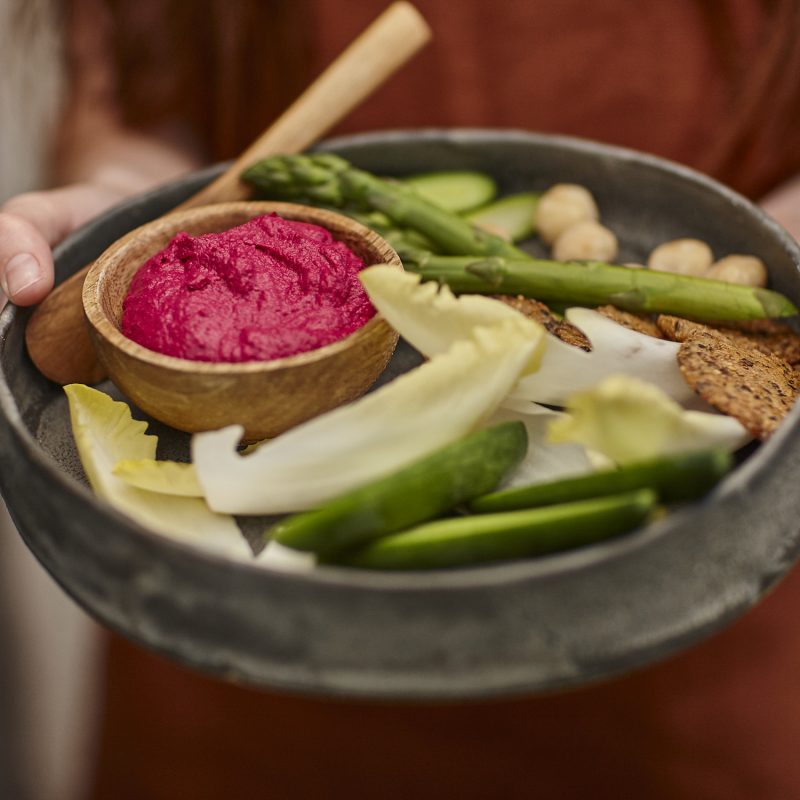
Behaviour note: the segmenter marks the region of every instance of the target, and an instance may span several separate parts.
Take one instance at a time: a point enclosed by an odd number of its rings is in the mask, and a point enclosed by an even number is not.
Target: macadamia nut
[[[536,229],[543,241],[552,245],[562,232],[577,223],[587,221],[597,221],[599,217],[598,208],[591,194],[585,187],[575,184],[556,184],[542,194],[536,210]]]
[[[747,255],[731,255],[721,259],[712,265],[704,277],[712,279],[756,287],[766,287],[768,276],[766,267],[760,258]]]
[[[650,269],[698,277],[705,275],[714,260],[712,251],[706,243],[697,239],[685,238],[665,242],[654,249],[649,256],[647,264]]]
[[[613,261],[618,253],[618,243],[614,233],[597,222],[593,221],[584,221],[573,225],[566,229],[556,240],[553,246],[552,254],[555,259],[563,261],[577,260]]]

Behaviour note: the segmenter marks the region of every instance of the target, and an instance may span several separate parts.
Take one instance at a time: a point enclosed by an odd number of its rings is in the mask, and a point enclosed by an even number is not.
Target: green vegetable
[[[614,470],[604,470],[585,475],[495,492],[475,499],[468,506],[476,513],[490,513],[557,504],[646,488],[656,491],[661,501],[666,503],[686,501],[700,497],[713,487],[732,465],[732,458],[726,450],[715,449],[676,455],[629,464]]]
[[[495,257],[481,259],[435,255],[407,247],[400,254],[406,269],[417,272],[426,280],[435,280],[448,285],[456,292],[491,294],[522,294],[546,302],[554,301],[586,306],[609,304],[635,312],[656,312],[707,320],[740,320],[794,316],[799,311],[789,299],[771,290],[665,272],[612,265],[599,262],[563,262],[540,259],[518,259]]]
[[[400,182],[384,180],[352,166],[345,160],[330,154],[274,156],[257,162],[243,172],[241,178],[270,197],[302,202],[383,212],[398,228],[412,228],[427,236],[441,252],[481,256],[500,255],[512,258],[526,258],[526,254],[503,239],[476,228],[462,218],[427,201],[411,187]]]
[[[440,515],[458,504],[491,490],[521,461],[527,450],[527,435],[522,422],[510,422],[473,433],[398,471],[343,495],[315,510],[286,518],[272,527],[272,537],[280,544],[297,549],[324,554],[356,545],[404,529]]]
[[[453,518],[428,523],[405,532],[384,537],[356,550],[335,554],[327,562],[377,569],[433,569],[536,556],[585,545],[628,532],[647,520],[655,508],[656,496],[651,490],[643,489],[635,492],[529,510]]]
[[[439,171],[415,175],[404,179],[404,183],[410,186],[428,201],[446,210],[456,213],[466,212],[489,203],[494,199],[497,193],[497,186],[494,179],[484,173],[472,171]]]
[[[347,161],[331,154],[275,156],[256,163],[242,173],[242,178],[270,196],[338,207],[349,205],[384,213],[398,227],[415,229],[429,238],[440,251],[469,258],[451,258],[408,247],[399,253],[407,269],[418,271],[425,279],[447,283],[455,292],[523,294],[541,300],[592,306],[610,303],[627,310],[666,313],[706,320],[737,320],[794,316],[799,311],[784,295],[765,289],[643,269],[636,269],[595,262],[563,262],[535,259],[504,240],[475,227],[465,220],[426,201],[411,188],[400,183],[383,180],[350,165]]]
[[[474,329],[471,336],[454,342],[449,349],[359,399],[314,418],[266,442],[249,455],[240,456],[236,449],[243,431],[239,425],[193,435],[192,461],[209,507],[230,514],[273,514],[308,510],[375,479],[402,468],[475,430],[501,403],[542,345],[542,329],[518,315],[493,325]]]
[[[328,206],[318,206],[328,210],[345,215],[376,232],[388,242],[394,249],[420,249],[431,252],[435,252],[436,248],[428,238],[413,229],[396,227],[390,219],[383,213],[358,210],[349,207],[339,208]]]
[[[473,224],[490,232],[500,232],[514,242],[519,242],[531,236],[535,231],[535,213],[540,197],[538,193],[527,192],[509,195],[482,207],[465,215],[466,219]]]

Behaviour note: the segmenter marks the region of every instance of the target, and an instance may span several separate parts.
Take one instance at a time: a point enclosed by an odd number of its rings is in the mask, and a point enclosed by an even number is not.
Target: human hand
[[[761,206],[765,212],[771,216],[780,224],[796,239],[800,242],[800,176],[796,176],[781,185],[760,201]]]
[[[77,227],[122,199],[123,193],[113,188],[85,183],[76,183],[58,189],[21,194],[8,200],[0,209],[0,288],[5,296],[17,305],[31,305],[40,302],[52,288],[54,278],[51,248],[57,244]]]

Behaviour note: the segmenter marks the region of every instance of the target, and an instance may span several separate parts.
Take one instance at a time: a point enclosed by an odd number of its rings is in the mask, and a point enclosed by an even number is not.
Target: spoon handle
[[[249,189],[239,178],[240,173],[253,162],[269,155],[301,152],[342,119],[416,53],[431,37],[430,28],[415,7],[404,0],[394,3],[354,40],[303,93],[223,174],[178,207],[182,209],[224,201],[243,199],[249,195]],[[89,337],[82,304],[82,287],[89,265],[58,285],[34,311],[26,327],[26,344],[31,360],[46,377],[58,383],[97,383],[105,377],[105,372],[98,360]]]
[[[271,155],[302,152],[342,119],[384,82],[428,41],[431,35],[429,27],[417,10],[408,2],[396,2],[375,20],[303,93],[271,127],[249,146],[227,171],[183,204],[181,208],[247,198],[252,190],[238,178],[242,171],[256,161]]]

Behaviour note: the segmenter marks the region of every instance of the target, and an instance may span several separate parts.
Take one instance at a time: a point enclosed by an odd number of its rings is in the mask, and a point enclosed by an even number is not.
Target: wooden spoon
[[[181,209],[247,198],[251,189],[238,178],[242,170],[257,160],[274,154],[301,152],[332,127],[379,86],[423,46],[431,37],[430,28],[417,10],[408,2],[400,1],[390,6],[319,76],[276,122],[247,149],[226,172],[177,208]],[[26,345],[32,361],[46,377],[59,383],[97,383],[105,377],[105,370],[99,362],[88,333],[81,297],[87,266],[57,286],[32,314],[26,329]]]

